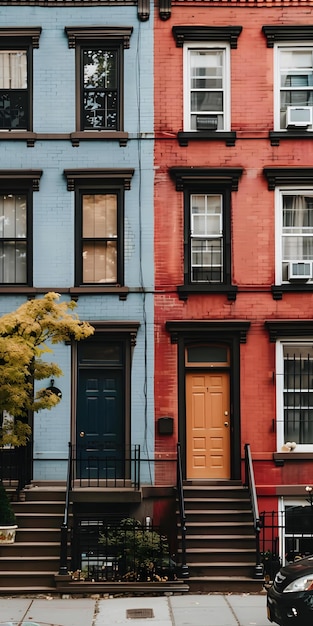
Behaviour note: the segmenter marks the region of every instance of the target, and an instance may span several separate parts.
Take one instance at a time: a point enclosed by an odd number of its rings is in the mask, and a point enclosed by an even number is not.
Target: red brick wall
[[[164,21],[159,20],[156,6],[155,31],[155,171],[155,277],[157,294],[155,298],[155,418],[168,414],[175,419],[174,437],[157,437],[157,451],[169,449],[177,439],[177,346],[171,344],[165,325],[166,320],[203,319],[248,320],[252,323],[245,344],[241,346],[241,443],[250,442],[259,485],[303,483],[310,480],[309,464],[286,463],[283,468],[276,467],[272,459],[276,446],[276,434],[272,431],[275,414],[275,385],[272,380],[275,369],[275,347],[264,328],[264,321],[270,319],[303,319],[312,317],[313,294],[284,294],[283,299],[275,302],[270,288],[274,281],[275,228],[274,223],[274,191],[268,191],[262,168],[272,166],[313,166],[313,141],[285,140],[278,146],[271,146],[268,135],[273,128],[273,49],[267,48],[267,41],[262,32],[262,25],[280,24],[307,25],[313,9],[306,5],[267,6],[262,3],[254,6],[231,3],[210,4],[206,6],[180,2],[173,6],[171,19]],[[172,166],[243,167],[238,192],[232,192],[232,261],[233,283],[239,286],[236,302],[229,302],[225,295],[194,295],[185,302],[179,300],[175,287],[183,283],[183,192],[177,192],[168,172]],[[203,142],[193,141],[186,147],[179,147],[176,134],[183,126],[183,49],[177,48],[172,32],[173,25],[240,25],[244,28],[238,39],[238,48],[231,51],[231,128],[237,132],[236,146],[227,148],[222,141]]]

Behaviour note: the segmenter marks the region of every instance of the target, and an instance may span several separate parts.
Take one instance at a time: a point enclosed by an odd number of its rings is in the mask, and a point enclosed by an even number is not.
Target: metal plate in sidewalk
[[[144,619],[153,618],[154,614],[153,609],[149,608],[138,608],[134,609],[127,609],[126,612],[126,617],[129,619]]]

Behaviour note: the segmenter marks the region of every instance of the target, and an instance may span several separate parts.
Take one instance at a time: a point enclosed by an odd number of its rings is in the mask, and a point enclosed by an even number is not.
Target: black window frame
[[[67,185],[68,191],[75,191],[75,288],[81,288],[82,292],[87,291],[91,289],[93,293],[100,292],[114,293],[124,288],[124,268],[125,264],[124,241],[125,201],[125,191],[130,190],[131,184],[131,179],[134,173],[134,169],[100,169],[74,170],[64,170],[64,174],[67,179]],[[118,198],[117,217],[118,232],[117,241],[117,280],[113,283],[84,283],[82,280],[83,276],[82,253],[82,195],[92,193],[99,194],[112,193],[116,193]]]
[[[2,136],[6,134],[15,135],[20,137],[22,133],[33,132],[33,50],[39,48],[39,40],[41,32],[41,27],[31,27],[19,28],[9,27],[7,28],[0,28],[0,50],[19,50],[27,52],[27,89],[25,89],[27,106],[26,122],[25,126],[18,129],[10,127],[0,127],[0,132]],[[0,94],[8,89],[1,89]]]
[[[26,278],[25,282],[0,282],[1,291],[11,287],[31,287],[33,284],[33,191],[39,191],[39,181],[42,174],[42,170],[0,170],[0,195],[8,193],[15,195],[20,194],[24,194],[27,199],[27,210],[26,221],[27,235],[25,239],[26,243]],[[17,237],[16,241],[20,240]],[[11,236],[9,239],[12,240]]]
[[[80,185],[76,190],[75,195],[75,217],[76,235],[75,239],[76,243],[75,250],[76,250],[75,259],[75,282],[76,286],[94,286],[100,284],[111,286],[122,286],[124,283],[124,201],[124,195],[122,185],[112,186],[108,185],[104,187],[102,185],[89,187],[89,186]],[[117,199],[117,235],[116,239],[117,243],[116,274],[116,281],[102,283],[94,282],[84,282],[83,277],[83,248],[85,243],[91,239],[83,236],[83,195],[100,195],[111,194],[116,195]],[[103,241],[107,238],[99,238],[97,242]]]
[[[232,260],[231,237],[231,208],[232,192],[238,190],[238,181],[243,172],[243,168],[180,168],[174,167],[169,169],[171,177],[176,181],[176,191],[183,191],[184,213],[184,284],[177,287],[180,299],[187,299],[190,294],[226,293],[228,300],[236,300],[237,286],[232,283]],[[218,194],[222,196],[223,202],[223,279],[220,283],[216,282],[192,282],[191,277],[191,231],[190,227],[191,213],[190,199],[192,194],[198,193],[211,194]]]
[[[125,146],[128,138],[128,133],[124,131],[124,51],[130,47],[130,38],[134,27],[127,26],[123,27],[113,26],[94,26],[92,27],[82,26],[76,27],[65,27],[65,32],[68,38],[68,48],[75,49],[76,57],[76,131],[70,134],[73,145],[79,145],[79,140],[102,139],[118,140],[121,146]],[[118,61],[118,83],[117,87],[118,95],[118,99],[117,122],[116,129],[105,128],[99,129],[83,128],[83,93],[84,89],[83,80],[83,51],[87,49],[111,49],[117,51]]]

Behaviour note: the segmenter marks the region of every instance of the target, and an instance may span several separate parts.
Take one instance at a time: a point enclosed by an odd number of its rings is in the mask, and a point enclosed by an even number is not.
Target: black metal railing
[[[63,521],[61,526],[60,533],[60,554],[59,575],[68,575],[68,543],[69,521],[70,492],[72,484],[72,447],[70,442],[68,445],[68,466],[66,487],[65,504]]]
[[[189,577],[189,569],[186,560],[186,517],[184,500],[183,485],[182,465],[181,450],[181,446],[179,442],[177,445],[177,494],[179,509],[180,528],[181,534],[181,552],[182,556],[181,571],[181,575],[184,579]]]
[[[263,566],[261,561],[260,540],[261,521],[259,514],[253,466],[250,446],[247,442],[244,447],[245,453],[245,484],[248,488],[250,496],[252,508],[254,529],[255,530],[256,544],[256,563],[254,569],[254,578],[263,578]]]
[[[283,564],[292,562],[309,555],[313,554],[313,510],[312,506],[302,505],[304,506],[286,506],[283,511],[265,511],[260,514],[262,526],[260,536],[260,547],[265,579],[270,582],[274,579],[277,572]]]
[[[78,487],[128,487],[132,486],[134,490],[140,489],[140,474],[141,454],[139,445],[130,446],[125,448],[115,446],[111,450],[107,444],[103,446],[88,444],[89,445],[72,446],[71,460],[72,468],[71,472],[72,480]]]
[[[126,518],[117,523],[109,523],[104,520],[78,520],[73,533],[73,543],[76,547],[73,551],[72,570],[72,578],[77,580],[125,582],[148,581],[162,581],[173,580],[177,578],[177,566],[171,555],[169,539],[160,526],[152,526],[150,518],[142,524],[134,519]]]

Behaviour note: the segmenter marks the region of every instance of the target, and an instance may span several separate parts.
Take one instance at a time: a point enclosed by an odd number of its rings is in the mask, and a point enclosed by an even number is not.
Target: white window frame
[[[280,119],[280,95],[281,91],[280,78],[280,52],[282,51],[302,49],[312,49],[312,68],[313,66],[313,41],[311,42],[309,41],[304,43],[292,41],[291,42],[277,43],[274,46],[274,131],[289,131],[286,127],[281,128]],[[313,132],[313,125],[304,130],[308,132]]]
[[[190,94],[190,75],[189,50],[214,50],[223,52],[224,63],[223,65],[224,73],[223,98],[224,108],[223,112],[224,118],[224,127],[221,129],[213,132],[230,132],[230,113],[231,109],[230,100],[230,87],[231,83],[230,78],[230,46],[225,42],[214,42],[210,43],[204,42],[188,42],[184,44],[183,58],[184,72],[183,88],[184,90],[184,131],[189,132],[200,132],[191,128]]]
[[[313,337],[311,341],[298,338],[289,339],[287,340],[282,338],[276,342],[276,424],[277,446],[277,451],[282,453],[282,448],[285,443],[284,438],[284,361],[283,348],[288,345],[293,346],[293,345],[306,347],[304,346],[312,347],[313,343]],[[300,444],[296,442],[295,452],[313,452],[313,440],[311,444]]]
[[[305,495],[305,486],[303,489],[304,494],[303,497],[296,498],[292,498],[280,497],[278,500],[278,516],[280,528],[279,531],[279,555],[283,566],[287,564],[286,555],[286,543],[285,545],[286,537],[286,532],[285,528],[286,524],[286,506],[309,506],[308,502]],[[299,537],[302,537],[303,535],[299,533]]]
[[[292,186],[286,187],[275,187],[275,231],[276,235],[275,250],[275,282],[277,285],[282,284],[290,284],[288,280],[283,281],[282,272],[282,246],[283,238],[282,234],[283,222],[283,195],[300,195],[313,196],[313,187],[298,187]],[[306,281],[306,284],[313,284],[313,278]],[[312,230],[312,237],[313,235],[313,228]],[[313,262],[313,255],[311,261]]]

